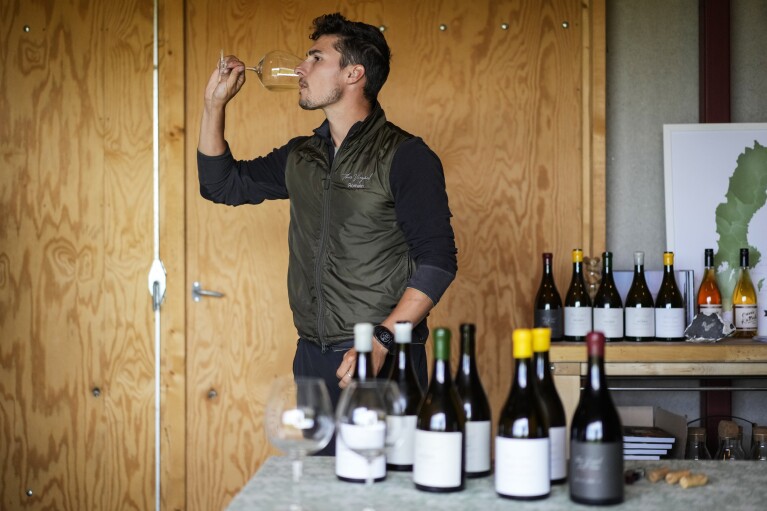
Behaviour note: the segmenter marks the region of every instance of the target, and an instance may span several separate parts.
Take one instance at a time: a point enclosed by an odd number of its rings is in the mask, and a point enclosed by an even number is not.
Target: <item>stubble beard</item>
[[[342,91],[340,87],[336,87],[320,100],[312,101],[312,98],[304,97],[299,98],[299,106],[305,110],[315,110],[323,108],[339,101],[343,95]]]

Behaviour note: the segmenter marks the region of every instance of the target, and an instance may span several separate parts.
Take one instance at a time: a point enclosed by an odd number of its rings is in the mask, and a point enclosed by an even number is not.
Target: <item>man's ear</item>
[[[363,65],[356,64],[349,66],[347,77],[347,83],[352,84],[358,83],[364,78],[365,74],[365,69]]]

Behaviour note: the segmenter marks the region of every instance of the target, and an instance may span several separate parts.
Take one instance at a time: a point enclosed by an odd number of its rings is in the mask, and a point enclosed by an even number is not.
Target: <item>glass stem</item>
[[[292,460],[292,467],[293,483],[299,483],[302,475],[302,460],[299,456],[298,458]]]
[[[373,462],[372,460],[368,460],[368,471],[365,484],[368,488],[372,486],[374,482],[373,467]]]

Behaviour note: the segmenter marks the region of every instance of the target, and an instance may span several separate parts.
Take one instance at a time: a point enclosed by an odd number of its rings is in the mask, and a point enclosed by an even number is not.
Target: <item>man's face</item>
[[[341,55],[333,46],[338,36],[325,35],[318,38],[312,47],[308,50],[306,59],[296,70],[299,75],[299,104],[303,109],[310,110],[320,109],[338,102],[343,97],[343,71],[340,66]]]

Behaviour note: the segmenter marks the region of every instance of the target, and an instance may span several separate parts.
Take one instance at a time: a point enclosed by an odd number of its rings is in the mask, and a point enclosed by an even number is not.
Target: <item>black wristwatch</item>
[[[395,342],[393,333],[389,329],[382,325],[378,325],[374,327],[374,336],[379,343],[382,344],[391,354],[393,351],[394,344]]]

